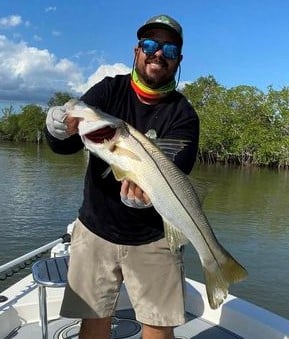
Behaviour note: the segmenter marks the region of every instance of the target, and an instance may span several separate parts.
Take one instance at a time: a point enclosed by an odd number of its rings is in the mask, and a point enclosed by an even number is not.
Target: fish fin
[[[111,164],[110,166],[116,180],[121,181],[126,179],[131,181],[136,182],[137,178],[135,177],[134,177],[133,173],[129,172],[124,169],[123,169],[116,165]],[[120,156],[124,156],[134,160],[141,161],[140,157],[134,153],[126,149],[116,146],[115,146],[112,151]],[[103,174],[105,174],[109,170],[107,169]]]
[[[108,166],[101,175],[102,179],[104,179],[108,176],[112,169],[111,170],[111,166]]]
[[[135,182],[136,184],[137,180],[137,177],[134,176],[133,173],[132,173],[121,168],[115,165],[112,165],[110,166],[114,176],[117,181],[129,180]]]
[[[127,179],[127,175],[126,171],[125,171],[119,167],[115,165],[111,165],[111,169],[113,173],[115,178],[117,181],[121,181]]]
[[[149,130],[146,135],[157,147],[159,147],[162,152],[172,161],[174,161],[177,154],[186,146],[192,141],[183,139],[170,139],[166,138],[162,139],[160,138],[156,138],[155,133],[154,135],[154,130]],[[191,183],[195,191],[199,198],[201,204],[202,204],[209,191],[207,184],[199,180],[195,179],[190,176],[188,176]]]
[[[206,288],[209,304],[212,309],[217,309],[223,302],[226,298],[228,294],[228,290],[230,283],[235,283],[240,281],[246,278],[248,274],[245,268],[240,265],[232,256],[227,253],[225,256],[225,261],[221,263],[217,262],[215,269],[212,270],[212,265],[203,265],[203,269],[206,286]],[[206,268],[210,266],[210,269]]]
[[[166,237],[168,244],[172,253],[175,253],[178,248],[183,245],[187,243],[188,243],[188,239],[186,238],[182,232],[181,232],[164,220],[163,219],[165,237]]]
[[[124,148],[120,147],[116,145],[115,145],[113,150],[111,151],[114,153],[115,153],[120,156],[124,156],[129,158],[133,160],[141,161],[141,158],[136,154]]]
[[[170,139],[161,139],[159,138],[151,141],[157,145],[164,154],[172,161],[174,161],[177,154],[186,146],[192,141],[188,140]]]

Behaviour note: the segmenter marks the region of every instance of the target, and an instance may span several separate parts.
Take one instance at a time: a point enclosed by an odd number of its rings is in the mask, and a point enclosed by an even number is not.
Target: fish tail
[[[245,268],[240,265],[231,255],[225,255],[225,261],[221,263],[216,263],[215,261],[214,269],[212,269],[212,265],[209,266],[203,265],[203,270],[205,279],[206,287],[207,294],[209,303],[212,309],[218,308],[223,302],[226,298],[228,294],[229,285],[240,281],[246,278],[248,274]],[[210,269],[206,268],[210,266]]]

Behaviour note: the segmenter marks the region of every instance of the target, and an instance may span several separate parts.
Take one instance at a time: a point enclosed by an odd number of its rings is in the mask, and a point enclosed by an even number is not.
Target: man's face
[[[170,59],[165,57],[163,53],[162,49],[157,50],[153,55],[148,55],[144,53],[141,47],[136,47],[135,52],[136,57],[135,64],[136,70],[141,81],[148,86],[152,88],[158,88],[164,85],[173,80],[179,64],[182,58],[182,55],[180,55],[175,59]],[[168,42],[166,43],[178,44],[177,37],[172,32],[162,29],[152,29],[147,31],[146,31],[142,38],[142,39],[147,38],[155,40],[161,43]]]

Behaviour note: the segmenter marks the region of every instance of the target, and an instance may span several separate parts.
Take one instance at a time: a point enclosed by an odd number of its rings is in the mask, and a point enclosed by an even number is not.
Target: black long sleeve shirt
[[[177,154],[174,161],[179,168],[189,175],[195,161],[198,148],[199,128],[199,120],[197,114],[183,95],[175,90],[161,102],[155,105],[148,105],[140,102],[130,84],[130,75],[119,75],[114,78],[107,77],[87,91],[80,99],[87,104],[99,108],[105,112],[122,119],[130,124],[144,134],[151,129],[155,130],[158,138],[169,138],[187,140],[192,141]],[[134,209],[123,204],[120,199],[120,183],[116,181],[111,172],[104,180],[101,175],[107,166],[102,160],[90,154],[84,185],[84,195],[82,205],[79,211],[79,218],[86,227],[99,236],[114,243],[130,245],[138,245],[160,239],[164,236],[162,219],[153,207],[145,209]],[[46,128],[46,135],[48,143],[54,152],[64,154],[69,154],[77,152],[84,147],[78,134],[63,140],[59,140],[50,135]]]

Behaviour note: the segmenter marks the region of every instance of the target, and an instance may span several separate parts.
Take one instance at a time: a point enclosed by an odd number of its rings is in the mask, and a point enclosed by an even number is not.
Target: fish
[[[146,193],[155,209],[161,215],[164,225],[165,235],[172,252],[189,241],[197,251],[202,267],[208,301],[211,308],[216,309],[223,303],[227,296],[230,284],[238,282],[246,278],[248,274],[246,270],[221,244],[215,235],[207,217],[203,210],[202,205],[195,188],[188,176],[184,173],[174,164],[172,155],[168,156],[161,145],[172,154],[175,154],[186,145],[186,141],[160,139],[160,143],[147,137],[125,121],[89,106],[82,102],[73,99],[66,104],[68,114],[79,119],[78,132],[86,148],[107,163],[117,181],[129,180],[135,183]]]

